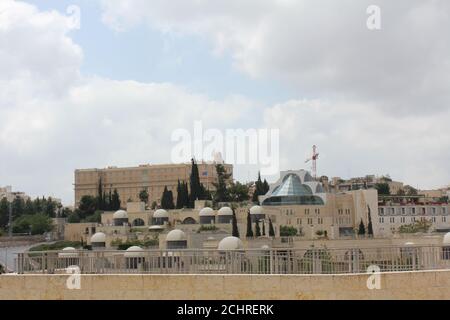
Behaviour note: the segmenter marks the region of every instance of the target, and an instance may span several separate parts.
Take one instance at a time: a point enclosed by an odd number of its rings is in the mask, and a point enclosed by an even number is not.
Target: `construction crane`
[[[307,159],[305,162],[306,163],[312,161],[312,171],[314,179],[317,179],[317,161],[319,157],[319,153],[317,151],[317,146],[315,145],[312,147],[313,149],[312,157]]]

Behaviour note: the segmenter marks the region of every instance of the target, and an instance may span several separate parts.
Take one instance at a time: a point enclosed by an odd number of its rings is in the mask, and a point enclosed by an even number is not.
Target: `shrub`
[[[44,214],[36,214],[32,215],[23,215],[16,219],[13,223],[13,233],[31,233],[32,235],[36,235],[43,234],[52,230],[53,226],[52,221],[50,217]]]
[[[281,237],[285,237],[296,236],[298,234],[298,230],[295,227],[291,226],[280,226],[280,235]]]
[[[43,244],[35,246],[29,249],[29,251],[52,251],[61,250],[64,248],[68,247],[72,247],[76,249],[80,249],[81,247],[81,242],[65,241],[60,241],[50,244]]]

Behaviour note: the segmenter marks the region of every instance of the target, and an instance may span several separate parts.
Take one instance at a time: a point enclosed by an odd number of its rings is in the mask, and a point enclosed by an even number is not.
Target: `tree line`
[[[65,216],[67,212],[60,203],[55,201],[51,198],[39,197],[33,200],[29,198],[26,200],[20,197],[15,197],[10,204],[5,197],[0,200],[0,229],[5,230],[9,230],[9,210],[11,205],[12,217],[12,233],[21,233],[42,234],[52,230],[52,218],[59,216]]]

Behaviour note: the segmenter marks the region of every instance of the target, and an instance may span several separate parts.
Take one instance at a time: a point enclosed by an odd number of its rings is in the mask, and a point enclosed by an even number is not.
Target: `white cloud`
[[[179,0],[170,1],[154,0],[103,0],[103,21],[115,29],[126,30],[142,23],[165,32],[200,35],[211,41],[216,52],[229,52],[239,68],[250,76],[281,79],[300,94],[312,97],[336,97],[374,103],[388,112],[403,115],[413,112],[440,112],[450,106],[450,93],[448,89],[450,81],[450,39],[446,31],[450,29],[450,3],[445,0],[423,2],[419,0],[377,1],[377,5],[381,7],[382,21],[382,31],[369,31],[366,26],[367,15],[366,10],[374,1],[346,1],[323,0],[319,3],[310,0],[296,1],[257,0],[243,1],[234,0],[218,2],[214,1]]]
[[[438,115],[432,114],[419,117],[404,117],[399,119],[390,117],[376,108],[338,101],[302,100],[293,100],[268,108],[265,112],[264,121],[267,126],[280,128],[281,144],[281,165],[283,169],[292,169],[304,167],[304,161],[312,152],[311,148],[314,143],[319,146],[318,174],[346,177],[370,174],[389,174],[395,179],[424,188],[438,187],[448,184],[449,172],[447,163],[450,158],[450,132],[448,128],[448,119],[450,119],[450,110]]]

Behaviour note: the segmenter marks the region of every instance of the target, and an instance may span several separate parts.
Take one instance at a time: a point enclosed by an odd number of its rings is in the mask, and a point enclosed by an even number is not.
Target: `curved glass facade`
[[[309,196],[272,196],[264,200],[262,204],[263,206],[284,205],[324,205],[324,201],[318,196],[311,195]]]

